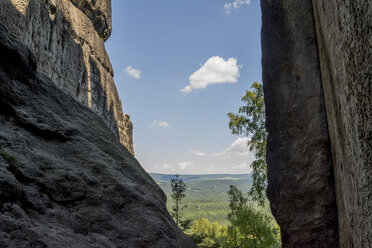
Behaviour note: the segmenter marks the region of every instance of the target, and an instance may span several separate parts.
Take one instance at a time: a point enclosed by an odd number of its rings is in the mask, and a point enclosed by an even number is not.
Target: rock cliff
[[[372,243],[372,46],[372,1],[354,0],[349,2],[332,0],[333,1],[313,1],[314,7],[315,25],[317,33],[322,78],[327,114],[327,118],[331,143],[338,212],[338,217],[341,247],[370,247]]]
[[[122,105],[113,80],[113,70],[104,46],[104,41],[111,35],[111,0],[6,0],[0,0],[0,22],[4,23],[12,33],[21,39],[34,52],[39,70],[49,77],[59,88],[96,112],[119,138],[121,143],[133,154],[132,125],[128,115],[122,113]]]
[[[330,1],[261,0],[262,14],[262,54],[263,78],[267,119],[268,139],[267,161],[268,165],[268,188],[267,193],[273,213],[282,229],[283,247],[369,247],[372,243],[372,142],[372,122],[371,87],[372,77],[371,48],[372,7],[370,2],[361,0],[351,1],[329,0]]]
[[[121,145],[117,137],[98,114],[83,103],[77,101],[76,97],[61,91],[61,87],[37,69],[40,64],[30,49],[14,36],[9,33],[6,27],[0,24],[0,195],[0,247],[126,247],[156,247],[160,248],[187,247],[195,247],[193,243],[180,231],[167,211],[165,203],[165,195],[125,147]]]

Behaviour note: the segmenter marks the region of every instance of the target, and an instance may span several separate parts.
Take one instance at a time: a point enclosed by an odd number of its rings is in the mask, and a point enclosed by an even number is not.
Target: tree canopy
[[[249,204],[248,199],[244,197],[241,191],[234,186],[230,186],[228,193],[230,201],[229,207],[231,211],[228,216],[230,224],[227,231],[228,235],[227,244],[232,248],[246,248],[250,247],[257,248],[259,247],[272,248],[280,247],[279,228],[272,225],[272,220],[266,215],[260,211],[254,209],[253,205]]]
[[[190,228],[185,233],[196,243],[198,247],[205,248],[277,248],[281,247],[279,227],[275,222],[273,218],[266,214],[264,209],[250,203],[247,198],[243,196],[243,193],[234,186],[230,186],[228,193],[229,201],[229,207],[230,211],[227,217],[229,222],[228,225],[220,225],[216,222],[211,223],[209,220],[204,218],[193,221]]]
[[[266,148],[267,140],[267,134],[265,126],[265,109],[263,88],[261,84],[255,81],[251,86],[251,90],[247,90],[245,95],[241,99],[244,105],[240,107],[237,114],[233,113],[228,113],[229,120],[229,127],[232,133],[238,135],[242,134],[249,137],[248,146],[255,156],[255,160],[251,163],[253,183],[252,187],[249,193],[252,199],[259,202],[260,204],[264,204],[265,197],[263,192],[266,190],[267,182]]]

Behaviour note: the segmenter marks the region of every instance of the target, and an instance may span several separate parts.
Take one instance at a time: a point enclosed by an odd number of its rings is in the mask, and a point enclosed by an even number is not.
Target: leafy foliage
[[[183,175],[182,179],[186,181],[187,185],[187,195],[182,200],[182,204],[187,203],[188,208],[184,208],[182,217],[189,220],[193,219],[189,228],[185,229],[181,227],[185,233],[196,243],[198,247],[209,248],[236,248],[255,247],[255,236],[256,238],[256,247],[273,248],[280,247],[280,235],[279,228],[273,217],[269,208],[268,204],[261,205],[254,201],[249,201],[250,198],[244,197],[251,187],[250,178],[246,175]],[[154,178],[170,199],[173,192],[170,186],[169,181],[171,177],[161,174],[156,174]],[[167,203],[168,208],[171,212],[175,202]],[[238,190],[238,188],[243,189],[243,191]]]
[[[238,190],[235,186],[230,186],[228,193],[230,200],[229,206],[231,211],[228,216],[229,224],[227,234],[227,241],[228,247],[235,248],[250,247],[259,248],[257,247],[273,248],[280,247],[279,231],[277,227],[272,227],[272,222],[268,216],[261,212],[254,209],[252,205],[248,204],[248,199],[243,196],[242,192]]]
[[[249,203],[248,198],[243,197],[243,193],[234,186],[230,186],[230,190],[228,192],[230,213],[228,215],[229,225],[221,225],[217,222],[212,223],[207,219],[205,218],[194,220],[189,230],[185,232],[197,245],[198,247],[207,248],[277,248],[281,246],[279,228],[273,219],[273,218],[266,214]]]
[[[238,135],[242,134],[251,138],[248,144],[250,151],[253,151],[255,155],[255,160],[251,163],[253,183],[252,187],[249,193],[253,200],[257,201],[261,204],[264,204],[264,198],[265,200],[264,192],[266,188],[267,182],[266,148],[267,138],[267,134],[265,126],[265,109],[263,89],[262,85],[255,81],[251,86],[252,90],[247,90],[245,95],[242,97],[242,101],[245,105],[239,108],[238,114],[228,113],[228,116],[230,120],[229,127],[232,133]]]
[[[204,218],[193,221],[193,222],[190,228],[186,233],[197,245],[198,247],[207,248],[213,248],[224,247],[227,237],[227,227],[223,225],[219,225],[217,221],[212,223],[207,219]]]

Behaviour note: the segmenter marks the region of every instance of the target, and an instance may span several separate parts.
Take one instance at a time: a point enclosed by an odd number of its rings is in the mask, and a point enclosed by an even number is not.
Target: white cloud
[[[198,156],[205,156],[208,154],[206,152],[198,150],[192,150],[187,153],[192,154]]]
[[[218,56],[214,56],[209,58],[201,68],[196,71],[191,75],[189,77],[189,84],[180,91],[184,93],[189,93],[193,90],[200,89],[205,89],[208,85],[212,84],[223,83],[236,83],[240,75],[239,71],[240,67],[237,63],[237,59],[231,57],[226,60],[223,58]]]
[[[251,169],[250,163],[244,162],[241,163],[233,166],[233,170],[234,169],[241,171],[244,171],[244,173],[251,173],[252,171],[252,167]]]
[[[131,66],[127,66],[126,70],[125,70],[127,74],[134,78],[138,79],[141,78],[141,74],[142,72],[140,70],[136,69]]]
[[[250,152],[247,145],[250,138],[241,136],[242,137],[237,137],[219,150],[210,151],[211,147],[204,147],[197,143],[194,144],[194,149],[183,151],[174,151],[172,146],[165,150],[156,150],[152,147],[148,147],[149,150],[145,149],[144,144],[137,150],[137,158],[147,171],[168,174],[214,174],[229,173],[234,174],[251,173],[252,171],[250,164],[255,160],[254,152]],[[167,157],[167,161],[163,159]]]
[[[166,128],[171,127],[171,125],[165,121],[160,121],[154,120],[152,124],[149,126],[158,127],[162,127]]]
[[[238,164],[233,166],[234,169],[245,169],[250,167],[250,164],[249,164],[245,162]]]
[[[180,162],[176,164],[162,163],[157,164],[153,166],[152,167],[151,171],[155,171],[161,173],[172,174],[181,173],[191,173],[194,171],[195,167],[195,163],[190,161],[183,161],[185,162]]]
[[[241,6],[243,5],[247,5],[251,4],[251,0],[235,0],[234,2],[226,3],[225,2],[224,7],[226,11],[226,13],[230,14],[233,9],[237,9]]]
[[[237,156],[253,156],[252,152],[249,151],[249,147],[247,146],[249,139],[250,138],[245,137],[243,138],[238,138],[227,148],[222,151],[223,152],[213,154],[212,156],[225,158]]]
[[[184,161],[186,162],[182,162],[178,163],[178,166],[180,170],[193,169],[194,167],[193,168],[194,163],[189,161]]]
[[[154,168],[157,169],[167,169],[171,167],[172,166],[166,163],[161,164],[163,165],[155,165]]]

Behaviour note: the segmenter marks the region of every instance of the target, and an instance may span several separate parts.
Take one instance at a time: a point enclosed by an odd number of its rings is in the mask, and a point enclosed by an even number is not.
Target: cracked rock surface
[[[128,114],[124,114],[121,100],[117,91],[113,77],[114,73],[109,57],[105,49],[104,41],[108,39],[111,33],[111,0],[0,0],[0,22],[7,26],[11,33],[15,35],[31,49],[35,56],[38,70],[50,78],[57,87],[91,109],[98,114],[118,137],[120,142],[134,155],[132,131],[133,127]]]

